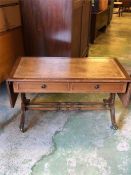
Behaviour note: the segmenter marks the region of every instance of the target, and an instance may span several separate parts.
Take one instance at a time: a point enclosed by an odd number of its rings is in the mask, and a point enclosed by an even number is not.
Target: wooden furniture
[[[131,0],[122,0],[122,4],[121,17],[124,11],[127,12],[131,12],[131,8],[130,10],[131,6]]]
[[[130,11],[131,5],[131,0],[122,0],[118,2],[114,2],[114,5],[118,7],[118,11],[119,17],[122,16],[123,12],[125,11],[126,12],[130,12],[131,10]]]
[[[108,2],[109,6],[109,10],[110,8],[109,13],[108,24],[110,24],[113,16],[114,2],[114,0],[109,0]]]
[[[50,57],[60,56],[67,57],[65,56],[76,57],[82,57],[88,55],[89,43],[89,36],[90,20],[90,16],[91,0],[20,0],[23,25],[24,41],[26,56],[52,56]]]
[[[117,60],[113,59],[91,59],[65,58],[67,59],[59,58],[48,58],[26,57],[22,57],[17,61],[7,82],[7,86],[9,94],[12,108],[14,107],[18,94],[21,94],[21,115],[20,130],[24,133],[24,128],[25,114],[26,110],[74,110],[109,109],[111,114],[112,128],[117,129],[118,128],[115,120],[115,93],[126,93],[128,82],[131,82],[130,78],[124,69]],[[28,99],[26,99],[26,93],[109,93],[110,95],[109,99],[104,99],[102,103],[94,102],[82,102],[84,103],[73,102],[59,103],[61,102],[53,103],[55,102],[45,103],[34,103]]]
[[[123,5],[122,1],[120,2],[114,2],[114,6],[115,4],[118,8],[118,10],[119,18],[122,14],[122,3]]]
[[[110,22],[112,14],[111,14],[112,12],[111,7],[112,9],[110,0],[94,0],[94,4],[92,4],[91,21],[90,38],[90,42],[93,44],[95,40],[95,39],[98,35],[101,32],[105,32],[107,27]]]
[[[130,82],[127,88],[127,92],[125,94],[121,93],[118,94],[122,102],[125,107],[129,107],[128,106],[131,101],[131,84]]]
[[[100,31],[100,30],[104,32],[105,32],[106,28],[107,28],[109,16],[108,17],[109,13],[109,8],[103,11],[96,12],[92,12],[91,17],[91,31],[90,36],[91,34],[90,39],[91,43],[93,44],[96,38]]]
[[[6,79],[8,77],[11,70],[15,61],[18,57],[19,56],[23,55],[24,51],[23,49],[22,32],[20,27],[18,28],[4,32],[0,33],[0,83]]]
[[[106,10],[108,7],[108,1],[110,0],[92,0],[92,11],[95,12]]]
[[[0,83],[6,79],[9,75],[10,72],[15,61],[18,56],[20,56],[24,54],[23,44],[21,26],[20,14],[19,10],[19,6],[16,0],[8,2],[10,4],[7,4],[7,1],[3,0],[3,1],[0,0]]]

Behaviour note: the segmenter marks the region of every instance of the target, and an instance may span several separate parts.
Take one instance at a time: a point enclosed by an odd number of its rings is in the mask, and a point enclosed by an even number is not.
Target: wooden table
[[[122,8],[123,2],[121,1],[119,2],[113,2],[115,3],[113,4],[118,6],[118,10],[119,18],[122,14]]]
[[[124,69],[116,59],[107,59],[101,58],[102,59],[73,58],[43,58],[27,57],[23,57],[18,59],[14,67],[10,76],[7,81],[7,86],[10,98],[11,106],[14,107],[18,94],[21,94],[21,112],[20,130],[24,133],[25,114],[26,110],[86,110],[109,109],[111,114],[112,128],[114,129],[118,129],[115,119],[115,94],[119,93],[123,94],[126,93],[127,85],[131,80],[127,73]],[[26,98],[26,93],[89,93],[109,93],[110,95],[108,99],[104,99],[101,103],[95,102],[66,102],[64,103],[60,102],[38,103],[34,103],[30,100]]]

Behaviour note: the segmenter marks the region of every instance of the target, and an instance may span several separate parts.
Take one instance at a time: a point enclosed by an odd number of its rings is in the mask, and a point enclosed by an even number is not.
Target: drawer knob
[[[45,84],[44,84],[40,87],[43,89],[44,89],[48,86]]]
[[[101,86],[97,84],[95,87],[95,89],[99,89],[100,87]]]

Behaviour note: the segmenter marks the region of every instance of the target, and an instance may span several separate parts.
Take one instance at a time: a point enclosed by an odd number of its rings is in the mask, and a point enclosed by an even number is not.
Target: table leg
[[[19,125],[20,131],[24,133],[25,129],[24,130],[25,119],[26,105],[26,104],[30,101],[26,99],[26,96],[23,92],[21,95],[21,113],[20,126]]]
[[[109,106],[110,110],[111,118],[112,125],[111,128],[115,130],[119,129],[118,128],[117,123],[116,125],[115,112],[115,94],[111,93],[109,99],[104,100],[104,104]]]
[[[119,7],[118,12],[120,18],[121,15],[121,7]]]
[[[115,112],[115,94],[111,94],[110,97],[110,105],[109,103],[110,108],[111,120],[112,124],[111,128],[115,130],[119,129],[118,128],[117,123],[116,125]]]

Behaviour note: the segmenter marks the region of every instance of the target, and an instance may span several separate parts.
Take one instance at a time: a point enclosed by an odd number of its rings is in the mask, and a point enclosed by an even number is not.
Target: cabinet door
[[[11,29],[21,26],[21,21],[20,12],[19,5],[14,5],[16,6],[12,6],[4,7],[3,10],[5,15],[6,21],[8,28],[9,29]]]
[[[24,55],[23,46],[22,37],[22,33],[21,28],[15,28],[17,29],[6,31],[8,32],[2,32],[4,33],[0,34],[0,82],[6,79],[9,74],[16,59],[17,58],[20,56]]]
[[[91,2],[90,0],[74,0],[73,11],[73,16],[72,33],[72,57],[86,57],[84,56],[88,55],[89,40],[89,36],[90,20]]]
[[[45,51],[45,47],[46,49],[44,42],[45,39],[44,34],[43,23],[42,16],[41,12],[44,11],[44,7],[43,4],[40,4],[40,0],[20,0],[21,11],[22,17],[22,23],[23,29],[24,39],[25,55],[28,56],[42,56]]]
[[[91,19],[90,21],[91,15],[91,1],[87,0],[85,0],[83,3],[82,15],[82,19],[81,34],[81,50],[80,52],[82,57],[87,56],[88,56],[89,44],[89,39],[90,27],[90,23]]]
[[[74,0],[73,3],[72,19],[72,57],[81,57],[81,34],[82,18],[82,14],[83,4],[83,0]]]
[[[21,5],[23,22],[24,36],[25,47],[26,51],[26,55],[33,56],[53,56],[51,57],[58,56],[70,56],[71,49],[70,45],[71,43],[71,18],[72,4],[72,0],[21,0]]]
[[[0,8],[0,32],[5,31],[9,29],[11,29],[21,26],[21,19],[20,14],[19,5],[13,5],[15,6],[11,6]]]
[[[102,11],[106,10],[108,7],[108,0],[100,0],[99,3],[99,10]]]

